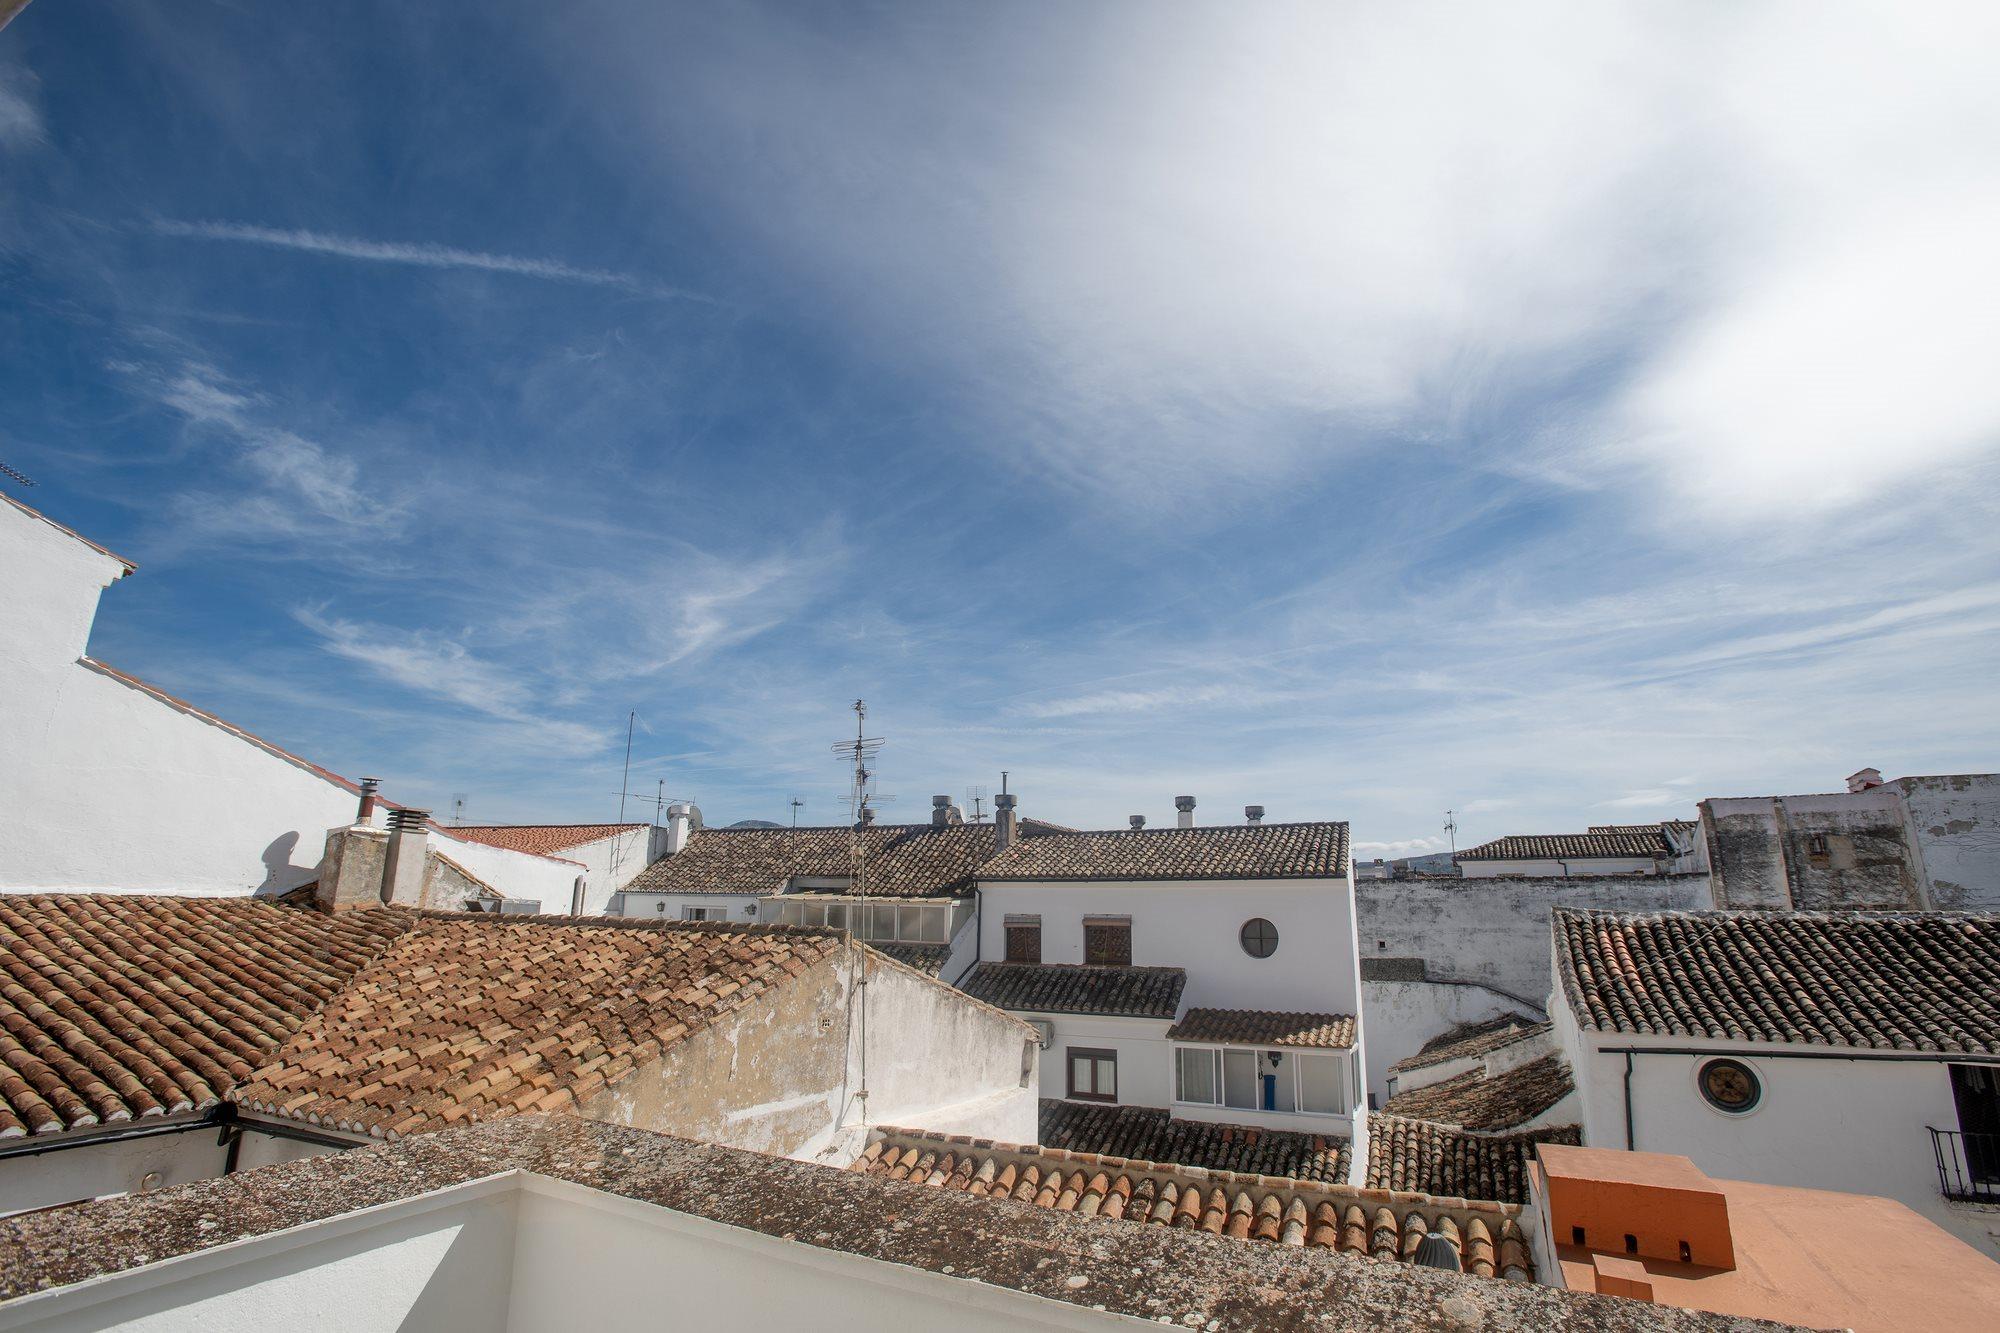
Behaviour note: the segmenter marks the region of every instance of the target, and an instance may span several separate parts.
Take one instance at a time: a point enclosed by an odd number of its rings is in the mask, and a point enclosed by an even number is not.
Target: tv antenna
[[[1454,811],[1448,809],[1445,813],[1445,818],[1443,829],[1449,840],[1452,853],[1455,859],[1456,847],[1455,841],[1456,825]]]
[[[466,793],[454,793],[453,798],[453,826],[462,826],[464,822],[463,816],[467,798]]]
[[[34,487],[37,483],[32,479],[0,460],[0,473],[25,487]]]
[[[973,810],[973,823],[978,824],[984,822],[984,803],[990,793],[985,785],[972,785],[967,787],[965,792],[967,803]]]
[[[795,796],[789,802],[792,814],[792,828],[798,828],[799,810],[808,803],[803,799]]]

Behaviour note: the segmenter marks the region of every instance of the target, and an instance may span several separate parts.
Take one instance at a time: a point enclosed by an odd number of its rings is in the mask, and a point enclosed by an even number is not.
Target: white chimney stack
[[[673,855],[684,849],[694,832],[702,827],[702,816],[698,807],[689,802],[676,802],[667,807],[667,833],[665,855]]]
[[[1191,795],[1182,795],[1174,798],[1174,803],[1178,812],[1177,821],[1177,826],[1183,829],[1192,828],[1194,824],[1194,812],[1196,805],[1196,798]]]
[[[384,865],[381,898],[384,903],[399,903],[411,906],[421,906],[423,885],[427,867],[429,811],[410,808],[396,808],[389,812],[389,834]]]
[[[1869,766],[1849,776],[1847,780],[1849,793],[1857,793],[1883,785],[1884,780],[1880,770]]]

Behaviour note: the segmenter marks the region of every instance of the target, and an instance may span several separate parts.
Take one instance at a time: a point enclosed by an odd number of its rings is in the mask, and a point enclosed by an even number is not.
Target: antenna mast
[[[874,935],[866,898],[866,843],[864,831],[869,816],[871,800],[894,799],[876,796],[869,788],[874,775],[872,764],[883,743],[882,738],[870,738],[865,735],[866,702],[858,698],[851,705],[856,716],[856,738],[833,746],[834,753],[852,764],[850,796],[851,813],[850,848],[852,875],[850,891],[857,901],[849,913],[850,922],[858,918],[861,929],[855,933],[864,939]],[[855,1012],[855,996],[859,996],[860,1051],[856,1099],[860,1104],[864,1125],[867,1117],[867,965],[865,956],[857,950],[855,957],[860,976],[849,992],[850,1015]]]
[[[799,811],[806,803],[805,799],[795,796],[788,801],[791,808],[792,826],[795,830],[798,826]]]
[[[1448,809],[1445,813],[1445,821],[1443,827],[1449,839],[1452,853],[1455,859],[1456,847],[1455,840],[1456,826],[1454,811]]]

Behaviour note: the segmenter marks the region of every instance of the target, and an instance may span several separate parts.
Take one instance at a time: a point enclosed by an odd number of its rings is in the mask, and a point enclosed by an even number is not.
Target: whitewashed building
[[[1585,1144],[1685,1155],[1711,1174],[1752,1181],[1879,1195],[1897,1200],[1995,1256],[2000,1250],[2000,916],[1929,913],[1694,912],[1635,915],[1559,910],[1555,916],[1552,1021],[1574,1075]]]
[[[508,850],[576,862],[582,867],[566,910],[574,916],[611,914],[616,895],[636,876],[669,848],[669,828],[645,823],[618,824],[504,825],[452,825],[446,832],[455,839]]]
[[[102,591],[133,572],[135,565],[7,496],[0,500],[0,757],[0,893],[49,890],[228,895],[279,894],[315,880],[328,830],[353,823],[363,802],[362,786],[88,654],[89,639]],[[453,840],[446,853],[498,898],[566,911],[581,866],[573,861]],[[378,828],[389,806],[368,816]]]
[[[1706,868],[1703,849],[1694,821],[1669,821],[1642,825],[1595,825],[1582,834],[1510,835],[1455,853],[1457,870],[1464,878],[1489,878],[1505,876],[1544,877],[1679,874]]]

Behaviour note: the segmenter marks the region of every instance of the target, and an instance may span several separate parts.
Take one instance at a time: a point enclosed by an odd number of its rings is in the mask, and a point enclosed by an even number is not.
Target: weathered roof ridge
[[[1668,853],[1660,823],[1610,832],[1506,835],[1455,853],[1455,860],[1528,860],[1574,858],[1637,858],[1662,856]]]
[[[1035,963],[988,960],[979,963],[958,983],[964,992],[997,1007],[1018,1011],[1147,1018],[1169,1021],[1177,1015],[1187,978],[1184,968],[1167,966],[1126,966],[1080,963]]]
[[[1187,1228],[1236,1239],[1410,1261],[1424,1236],[1439,1231],[1460,1251],[1465,1271],[1480,1277],[1532,1281],[1534,1264],[1519,1220],[1521,1205],[1150,1162],[959,1135],[880,1126],[870,1132],[870,1144],[849,1170],[992,1199],[1004,1198],[1059,1211],[1161,1227]]]
[[[1546,1020],[1531,1020],[1510,1013],[1490,1020],[1461,1025],[1424,1044],[1417,1053],[1399,1060],[1388,1068],[1390,1073],[1426,1067],[1455,1059],[1494,1052],[1548,1033],[1553,1025]]]

